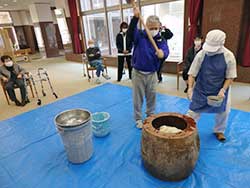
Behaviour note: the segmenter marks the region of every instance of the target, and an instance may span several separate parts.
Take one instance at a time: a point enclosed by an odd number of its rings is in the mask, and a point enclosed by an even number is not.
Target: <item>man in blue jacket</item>
[[[146,113],[147,117],[154,114],[156,103],[156,96],[157,74],[157,70],[159,70],[160,63],[160,59],[167,58],[169,51],[167,43],[160,35],[159,31],[160,25],[160,19],[156,16],[149,16],[147,19],[146,24],[151,34],[159,49],[158,51],[155,51],[145,31],[146,30],[138,30],[137,25],[139,18],[140,13],[138,8],[134,8],[134,15],[129,26],[128,33],[133,41],[134,43],[134,48],[132,60],[133,71],[132,72],[133,97],[134,107],[134,116],[136,123],[137,128],[142,128],[143,123],[142,118],[142,107],[144,96],[146,97]]]

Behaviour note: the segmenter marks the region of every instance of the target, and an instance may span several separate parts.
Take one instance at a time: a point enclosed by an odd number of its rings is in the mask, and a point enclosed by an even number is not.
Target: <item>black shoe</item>
[[[188,89],[188,87],[186,87],[186,90],[185,88],[184,93],[187,93]]]
[[[22,102],[21,104],[20,101],[16,100],[14,101],[17,107],[18,106],[22,106]]]
[[[30,103],[30,101],[27,97],[27,99],[25,99],[25,103],[28,104],[26,103]]]
[[[26,100],[22,100],[21,105],[21,106],[25,106],[27,104]]]

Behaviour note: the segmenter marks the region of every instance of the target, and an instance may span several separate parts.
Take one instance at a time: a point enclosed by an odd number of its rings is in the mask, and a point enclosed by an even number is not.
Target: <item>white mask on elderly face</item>
[[[154,37],[159,33],[159,30],[150,30],[150,32],[153,38]]]
[[[5,62],[5,66],[8,67],[12,67],[13,65],[13,61],[7,61],[9,62]]]

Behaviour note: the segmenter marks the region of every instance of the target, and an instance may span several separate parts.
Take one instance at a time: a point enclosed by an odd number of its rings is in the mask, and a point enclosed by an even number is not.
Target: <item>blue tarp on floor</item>
[[[141,131],[135,128],[133,119],[132,92],[130,88],[111,84],[105,84],[100,86],[56,102],[17,116],[13,118],[0,122],[0,188],[70,188],[177,188],[245,188],[250,187],[250,114],[237,110],[232,110],[229,120],[227,132],[226,131],[227,140],[225,143],[221,143],[216,140],[212,133],[214,120],[213,115],[203,115],[198,124],[198,129],[201,142],[201,148],[198,161],[192,174],[185,180],[178,182],[164,182],[154,178],[146,172],[142,165],[140,153],[140,147]],[[74,165],[68,162],[60,136],[57,133],[54,123],[54,118],[59,112],[74,108],[85,108],[92,112],[103,111],[109,112],[111,116],[110,123],[112,131],[109,136],[102,138],[97,138],[93,137],[94,153],[91,159],[85,163],[80,165]],[[175,112],[184,113],[187,111],[189,103],[186,99],[158,94],[157,99],[157,112]]]

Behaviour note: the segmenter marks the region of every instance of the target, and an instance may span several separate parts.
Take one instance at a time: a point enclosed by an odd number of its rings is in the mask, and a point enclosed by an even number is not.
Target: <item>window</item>
[[[39,48],[43,48],[44,46],[44,42],[42,36],[41,30],[40,26],[34,26],[34,29],[38,44],[38,45]]]
[[[107,54],[109,53],[108,40],[107,34],[107,29],[105,21],[105,17],[104,13],[99,13],[101,14],[95,14],[87,16],[84,16],[84,23],[85,29],[86,43],[89,39],[93,39],[96,43],[97,46],[101,49],[102,53]]]
[[[123,12],[123,20],[121,20],[121,13],[120,7],[116,6],[120,4],[120,0],[106,0],[107,7],[114,6],[112,9],[107,9],[107,13],[108,27],[106,24],[106,19],[104,5],[104,0],[81,0],[81,5],[83,12],[83,19],[85,31],[86,39],[89,40],[90,38],[94,39],[101,49],[103,53],[107,53],[111,52],[113,54],[117,54],[116,45],[116,36],[119,31],[119,26],[122,21],[129,23],[133,16],[133,8],[126,8],[129,6],[123,6],[122,10]],[[184,15],[184,0],[178,0],[168,1],[164,3],[153,3],[156,2],[163,2],[161,1],[140,0],[141,10],[143,17],[146,22],[146,18],[150,15],[155,15],[159,16],[162,23],[162,25],[166,26],[174,35],[168,42],[170,54],[167,61],[180,61],[183,57],[183,37]],[[127,4],[127,0],[122,0],[123,5]],[[110,37],[110,44],[109,46],[108,34]],[[91,11],[94,9],[101,9],[97,11]],[[107,26],[109,29],[109,34],[107,31]],[[85,13],[86,10],[90,10]],[[108,49],[110,45],[111,49]]]
[[[118,5],[120,4],[120,0],[107,0],[107,6],[111,6]]]
[[[129,25],[131,18],[132,20],[133,14],[134,16],[133,9],[132,8],[128,9],[124,9],[123,12],[124,21],[128,23]]]
[[[3,50],[1,48],[5,48],[4,40],[3,39],[1,34],[0,33],[0,49]]]
[[[92,0],[93,5],[93,9],[103,8],[104,6],[104,0]]]
[[[67,25],[65,18],[57,18],[58,25],[60,33],[62,37],[62,40],[63,44],[70,44],[71,42],[71,38]]]
[[[68,28],[63,9],[55,9],[56,18],[58,23],[59,30],[61,35],[63,44],[70,44],[71,42],[71,38]]]
[[[178,61],[182,59],[183,41],[183,35],[184,15],[184,0],[180,0],[180,1],[158,4],[154,5],[144,6],[142,8],[142,14],[145,20],[150,15],[158,15],[163,25],[170,29],[171,31],[174,35],[168,42],[170,53],[169,58],[168,56],[168,61]]]
[[[81,4],[80,2],[81,6],[81,10],[84,11],[91,10],[91,0],[81,0]]]
[[[121,20],[120,11],[111,11],[113,12],[109,12],[108,15],[109,29],[110,33],[111,47],[112,54],[117,54],[116,43],[116,36],[120,31],[120,26]]]
[[[12,23],[12,20],[10,16],[9,12],[0,12],[0,23],[3,24],[7,24]]]
[[[123,0],[122,2],[123,4],[127,4],[126,0]],[[134,1],[137,2],[137,0]]]
[[[10,26],[12,27],[6,27],[3,29],[7,30],[9,36],[13,45],[14,50],[15,49],[18,49],[19,48],[18,43],[16,32],[14,28],[15,27]],[[25,41],[25,45],[27,45],[26,40]],[[25,36],[23,36],[24,37],[25,39]],[[24,35],[24,33],[22,34]]]

